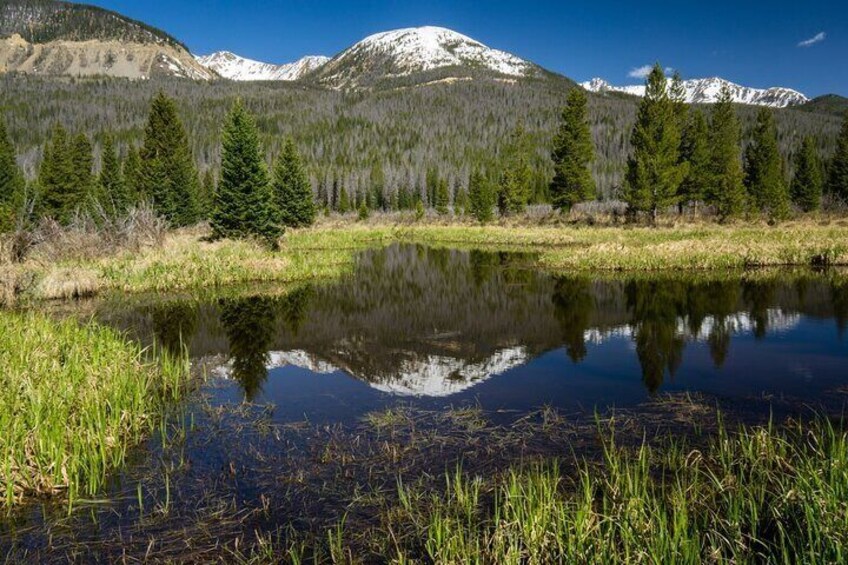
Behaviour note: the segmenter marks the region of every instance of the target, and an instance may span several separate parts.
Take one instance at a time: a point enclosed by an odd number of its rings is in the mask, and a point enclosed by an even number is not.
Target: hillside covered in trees
[[[153,43],[166,44],[188,50],[182,43],[164,32],[142,22],[125,17],[115,12],[94,6],[51,0],[0,0],[0,37],[6,37],[17,34],[32,43],[44,43],[57,40],[80,41],[95,40],[112,40],[139,43]]]
[[[389,200],[402,189],[414,193],[431,193],[436,178],[446,183],[451,194],[467,190],[472,170],[497,171],[512,132],[521,124],[533,149],[534,201],[547,200],[547,187],[554,170],[550,156],[558,119],[569,89],[562,82],[529,80],[509,83],[489,78],[367,92],[345,92],[292,83],[235,83],[224,81],[205,83],[175,79],[143,81],[112,79],[76,79],[7,75],[0,77],[0,107],[27,178],[35,178],[45,142],[58,123],[72,133],[85,133],[93,139],[97,164],[105,136],[113,137],[119,155],[126,156],[131,146],[140,144],[150,102],[160,89],[176,100],[198,170],[219,177],[221,125],[236,96],[255,117],[268,161],[280,153],[285,138],[291,135],[304,159],[318,202],[334,204],[342,189],[353,196],[376,188]],[[626,96],[588,94],[588,118],[596,156],[591,167],[599,198],[620,198],[638,99]],[[805,137],[811,136],[821,157],[827,158],[833,153],[841,119],[835,115],[788,109],[775,112],[780,153],[791,164]],[[757,109],[739,106],[744,144],[751,136]]]

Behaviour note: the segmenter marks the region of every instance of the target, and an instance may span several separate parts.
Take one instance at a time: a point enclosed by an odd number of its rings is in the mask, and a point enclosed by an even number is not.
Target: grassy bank
[[[142,440],[154,426],[158,409],[164,400],[178,398],[185,385],[188,369],[185,361],[163,357],[155,362],[148,360],[142,350],[111,330],[93,325],[81,326],[72,321],[58,322],[44,315],[0,312],[0,452],[3,461],[0,471],[3,504],[11,506],[28,497],[65,492],[70,500],[97,493],[110,471],[122,465],[130,447]]]
[[[438,494],[399,483],[396,499],[379,509],[380,523],[367,531],[346,530],[343,522],[330,531],[318,552],[342,560],[368,551],[394,558],[398,563],[620,563],[785,562],[844,563],[848,544],[848,440],[844,431],[821,419],[809,425],[798,423],[741,430],[731,435],[724,429],[701,450],[670,441],[657,446],[625,449],[615,446],[613,433],[601,432],[606,441],[604,463],[597,465],[577,462],[581,470],[576,477],[562,475],[556,462],[532,464],[495,478],[471,477],[459,471],[447,474],[444,489]]]
[[[833,224],[821,225],[811,222],[798,222],[773,227],[766,225],[747,226],[691,225],[656,229],[643,227],[591,227],[455,226],[414,226],[396,230],[396,236],[404,240],[447,246],[480,247],[510,250],[534,250],[540,252],[540,263],[546,269],[556,271],[626,270],[631,271],[660,270],[695,270],[739,269],[766,266],[848,265],[848,225]]]
[[[282,240],[280,251],[272,251],[252,241],[205,241],[206,232],[200,228],[169,233],[157,245],[93,255],[77,253],[74,246],[53,245],[51,255],[40,255],[37,247],[25,264],[5,266],[0,282],[0,301],[21,293],[39,299],[64,298],[89,295],[108,290],[131,292],[208,288],[255,282],[293,282],[338,276],[352,267],[355,250],[401,242],[470,249],[477,248],[502,251],[529,251],[537,253],[539,266],[554,273],[579,271],[590,272],[617,271],[637,272],[697,270],[704,271],[733,270],[766,266],[805,266],[848,265],[848,225],[841,221],[815,222],[810,220],[782,224],[778,226],[756,225],[721,226],[712,224],[689,224],[661,228],[633,227],[545,226],[510,223],[488,226],[433,221],[413,222],[375,218],[368,222],[324,220],[312,229],[290,231]]]

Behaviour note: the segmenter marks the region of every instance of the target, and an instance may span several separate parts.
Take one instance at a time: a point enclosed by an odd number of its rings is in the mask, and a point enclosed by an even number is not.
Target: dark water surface
[[[399,246],[363,252],[352,275],[341,281],[266,292],[235,292],[209,300],[147,297],[106,299],[84,305],[82,314],[123,330],[140,341],[178,351],[185,342],[196,365],[205,367],[209,378],[195,399],[174,411],[182,427],[143,446],[104,498],[111,502],[70,520],[51,507],[34,506],[2,529],[0,550],[52,561],[92,550],[95,560],[112,560],[122,552],[143,553],[154,538],[165,557],[182,558],[186,549],[178,540],[202,530],[224,538],[265,526],[322,523],[335,518],[354,487],[394,484],[394,473],[439,473],[459,459],[483,469],[509,464],[509,456],[479,448],[467,420],[440,418],[452,410],[471,407],[503,432],[546,406],[575,420],[614,409],[634,410],[668,394],[687,393],[740,414],[796,411],[810,407],[841,411],[848,375],[848,277],[841,273],[764,271],[732,275],[551,276],[533,268],[533,256]],[[363,422],[367,414],[397,407],[422,413],[415,426],[440,430],[448,440],[432,440],[400,462],[386,460]],[[514,442],[535,455],[577,447],[559,437],[541,440],[528,433]],[[235,518],[260,505],[265,513],[240,523]],[[206,519],[220,506],[216,527],[209,527]],[[398,438],[399,445],[415,443],[412,435]],[[268,500],[286,500],[268,509]]]
[[[814,403],[848,382],[848,288],[837,275],[767,271],[726,278],[671,276],[594,280],[588,276],[556,277],[531,269],[531,256],[428,249],[412,245],[364,252],[352,277],[336,284],[300,287],[280,296],[262,295],[202,302],[167,301],[125,306],[105,304],[98,315],[107,323],[176,349],[181,338],[189,343],[192,357],[223,356],[231,361],[212,372],[239,384],[224,392],[229,399],[274,404],[276,420],[345,421],[402,400],[427,408],[473,403],[487,410],[529,411],[545,404],[568,411],[640,404],[656,393],[690,391],[731,399],[772,396]]]

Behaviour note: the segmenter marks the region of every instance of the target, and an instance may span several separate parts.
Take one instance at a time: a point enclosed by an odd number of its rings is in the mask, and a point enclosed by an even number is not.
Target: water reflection
[[[842,336],[848,321],[848,285],[840,275],[809,273],[785,280],[766,272],[739,280],[674,277],[595,280],[585,276],[553,277],[528,267],[531,257],[524,255],[443,250],[401,245],[363,253],[351,278],[336,284],[298,287],[281,295],[230,298],[207,304],[186,302],[156,303],[130,313],[111,313],[112,322],[151,336],[170,350],[186,340],[194,356],[225,355],[231,360],[225,370],[240,383],[248,401],[260,394],[270,368],[290,366],[321,374],[345,373],[383,392],[399,395],[443,397],[467,391],[496,375],[504,374],[561,349],[564,354],[560,372],[566,376],[585,367],[616,361],[623,378],[641,379],[646,391],[654,392],[675,382],[687,357],[693,358],[689,373],[708,371],[697,352],[703,348],[714,370],[737,376],[738,368],[726,368],[734,357],[734,343],[747,344],[746,335],[763,342],[797,329],[805,321],[833,320]],[[830,361],[846,359],[845,345],[838,341],[827,351]],[[607,343],[627,343],[628,348],[605,349]]]

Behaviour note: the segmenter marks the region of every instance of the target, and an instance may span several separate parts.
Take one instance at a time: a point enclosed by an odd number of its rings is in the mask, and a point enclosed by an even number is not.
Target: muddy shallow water
[[[72,514],[56,503],[33,504],[0,523],[0,554],[13,560],[72,561],[135,559],[225,560],[260,531],[296,538],[305,532],[317,532],[347,514],[351,523],[368,522],[368,499],[387,495],[400,477],[439,484],[439,476],[459,463],[469,472],[491,473],[536,457],[594,456],[598,424],[613,417],[637,439],[644,433],[698,434],[715,423],[717,408],[735,420],[752,423],[814,409],[840,413],[848,380],[848,289],[843,273],[770,271],[731,276],[553,276],[532,268],[533,256],[398,246],[363,252],[352,275],[341,281],[276,289],[243,289],[210,297],[108,297],[59,309],[124,330],[135,339],[179,352],[184,343],[203,382],[187,404],[173,407],[159,434],[137,449],[130,464],[118,474],[101,500],[81,503]]]

